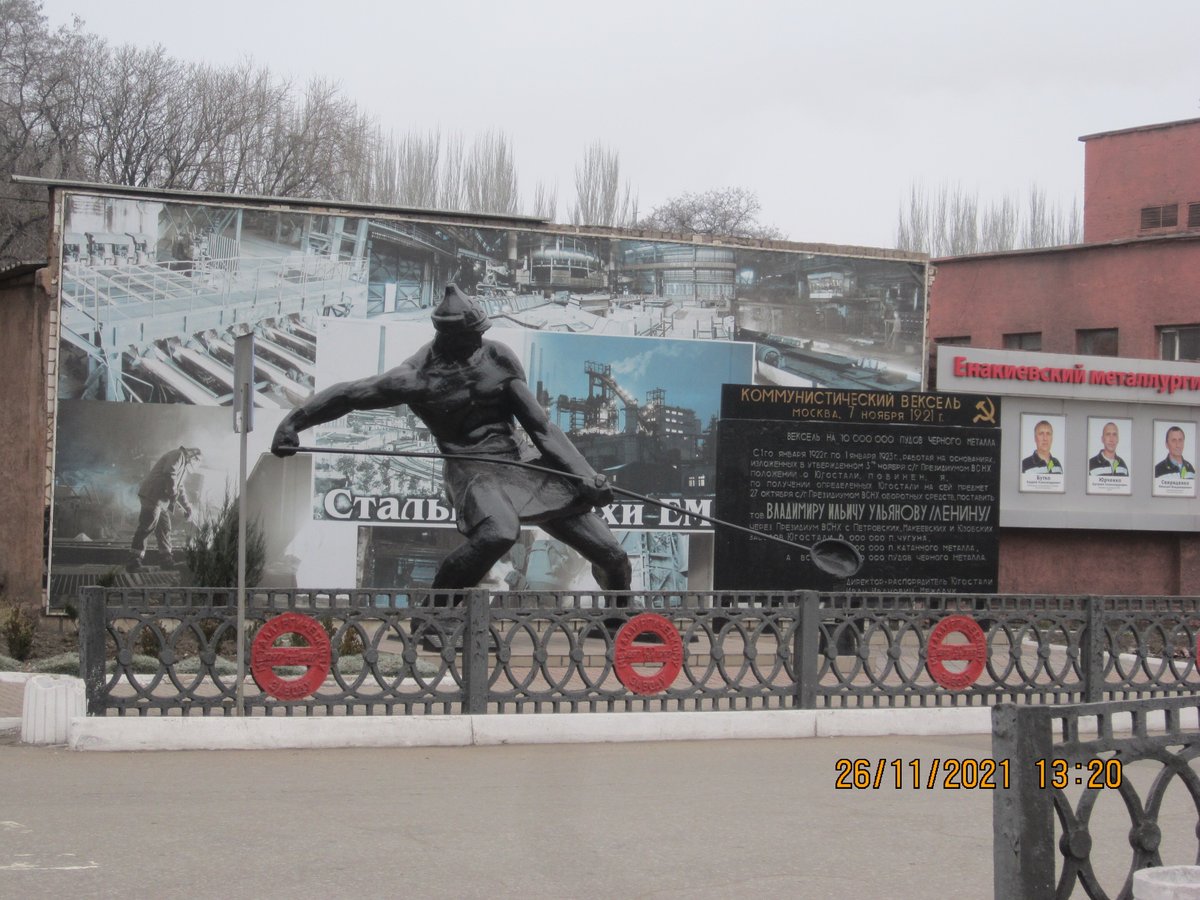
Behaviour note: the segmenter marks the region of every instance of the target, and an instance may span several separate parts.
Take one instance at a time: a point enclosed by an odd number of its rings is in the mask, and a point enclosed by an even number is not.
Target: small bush
[[[0,654],[0,671],[19,671],[23,668],[21,662],[3,654]]]
[[[9,654],[18,661],[25,662],[32,653],[34,635],[36,630],[35,619],[20,606],[12,606],[0,625],[0,633],[3,633]]]
[[[377,659],[376,667],[381,676],[391,678],[418,675],[426,679],[435,676],[439,670],[437,666],[423,659],[416,660],[412,666],[408,665],[401,654],[380,653]],[[338,670],[341,674],[351,676],[357,675],[365,665],[361,655],[348,655],[339,658]]]
[[[197,522],[197,534],[188,540],[184,551],[191,585],[199,587],[237,587],[239,514],[237,497],[227,490],[221,506],[214,515]],[[253,588],[260,580],[265,564],[265,536],[260,525],[255,521],[246,523],[246,585]]]
[[[75,652],[68,652],[43,659],[34,663],[32,667],[33,671],[45,674],[55,674],[80,676],[80,663],[79,654]]]
[[[360,656],[364,649],[362,641],[357,629],[348,626],[344,632],[340,643],[337,648],[338,657]],[[321,620],[322,626],[332,641],[337,630],[337,626],[331,617],[326,617]]]
[[[197,657],[191,657],[178,661],[175,666],[175,671],[179,674],[191,675],[200,673],[202,669],[201,660]],[[214,662],[213,668],[217,674],[224,676],[236,676],[237,672],[236,662],[221,656],[217,656]]]
[[[114,588],[118,586],[122,575],[122,570],[118,567],[112,567],[99,575],[96,580],[96,586],[104,588]]]
[[[138,638],[136,648],[140,654],[157,658],[160,654],[163,646],[155,629],[152,622],[146,622],[140,632]],[[164,631],[164,640],[169,637]],[[161,630],[161,623],[158,624]]]
[[[134,654],[131,660],[130,667],[135,674],[153,674],[159,671],[161,666],[160,661],[157,657],[148,656],[140,654]],[[111,675],[120,668],[115,660],[110,660],[106,666],[106,672]]]

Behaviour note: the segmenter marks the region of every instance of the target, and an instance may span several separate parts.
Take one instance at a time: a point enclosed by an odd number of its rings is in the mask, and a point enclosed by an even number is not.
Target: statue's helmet
[[[432,313],[432,321],[438,331],[444,333],[466,333],[470,332],[481,333],[491,327],[487,312],[477,300],[465,294],[455,284],[448,284],[443,299]]]

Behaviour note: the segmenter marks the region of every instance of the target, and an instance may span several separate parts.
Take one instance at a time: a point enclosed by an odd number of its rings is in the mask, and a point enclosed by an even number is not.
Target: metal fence
[[[1200,690],[1195,651],[1200,630],[1200,598],[819,594],[812,592],[513,593],[346,590],[252,590],[247,601],[246,659],[259,661],[259,673],[244,686],[247,713],[301,715],[586,712],[941,706],[1068,703],[1189,693]],[[237,695],[235,595],[229,590],[85,588],[80,611],[81,660],[91,714],[233,714]],[[283,613],[298,614],[327,636],[329,671],[300,696],[291,682],[311,679],[317,653],[292,645],[313,643],[310,638],[275,636],[264,626]],[[631,618],[653,612],[670,624],[665,631],[632,640]]]
[[[1159,819],[1169,787],[1180,784],[1196,817],[1186,836],[1193,840],[1200,831],[1200,779],[1190,762],[1200,755],[1199,698],[1194,696],[1066,705],[1058,707],[1002,705],[993,709],[993,760],[1003,761],[1004,781],[993,796],[994,896],[999,900],[1071,896],[1078,885],[1092,898],[1130,898],[1134,871],[1163,864],[1159,853],[1163,835]],[[1094,826],[1103,818],[1097,808],[1112,810],[1118,803],[1098,801],[1102,796],[1116,794],[1129,817],[1128,846],[1131,859],[1120,888],[1109,894],[1096,869],[1120,856],[1093,847]],[[1136,784],[1129,767],[1140,763],[1151,769]]]

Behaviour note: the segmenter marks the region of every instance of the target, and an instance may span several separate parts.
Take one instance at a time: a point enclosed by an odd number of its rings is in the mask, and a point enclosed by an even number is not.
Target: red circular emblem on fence
[[[656,614],[645,613],[635,616],[621,628],[616,637],[614,649],[614,670],[622,684],[636,694],[645,695],[659,693],[671,685],[681,670],[683,661],[683,644],[677,629],[665,618]],[[661,644],[634,648],[633,642],[642,634],[652,634],[661,638]],[[634,670],[633,665],[661,663],[661,668],[652,675],[643,675]]]
[[[941,686],[953,690],[961,690],[973,684],[982,672],[987,658],[986,636],[978,624],[970,617],[963,615],[951,615],[938,622],[929,635],[926,653],[926,667],[931,677]],[[967,666],[960,672],[951,672],[943,665],[946,660],[967,662]],[[968,639],[966,644],[946,644],[946,638],[953,633],[960,633]]]
[[[331,664],[331,643],[325,629],[313,618],[288,611],[271,619],[264,624],[254,639],[251,651],[251,672],[256,682],[264,692],[279,700],[296,700],[310,695],[321,685],[328,674]],[[308,641],[308,647],[274,647],[275,642],[281,636],[298,633]],[[274,673],[275,666],[307,666],[307,671],[297,679],[285,679]]]

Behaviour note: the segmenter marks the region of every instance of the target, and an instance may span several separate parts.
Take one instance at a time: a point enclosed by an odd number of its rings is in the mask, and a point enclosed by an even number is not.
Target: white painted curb
[[[362,747],[463,746],[471,744],[471,716],[351,716],[292,718],[256,717],[80,717],[72,720],[67,743],[74,750],[183,750],[284,749]]]
[[[70,723],[67,745],[76,750],[151,750],[284,749],[369,747],[476,746],[525,744],[703,740],[991,733],[990,707],[862,710],[796,710],[641,713],[600,713],[457,716],[351,716],[290,718],[260,717],[76,717]]]

